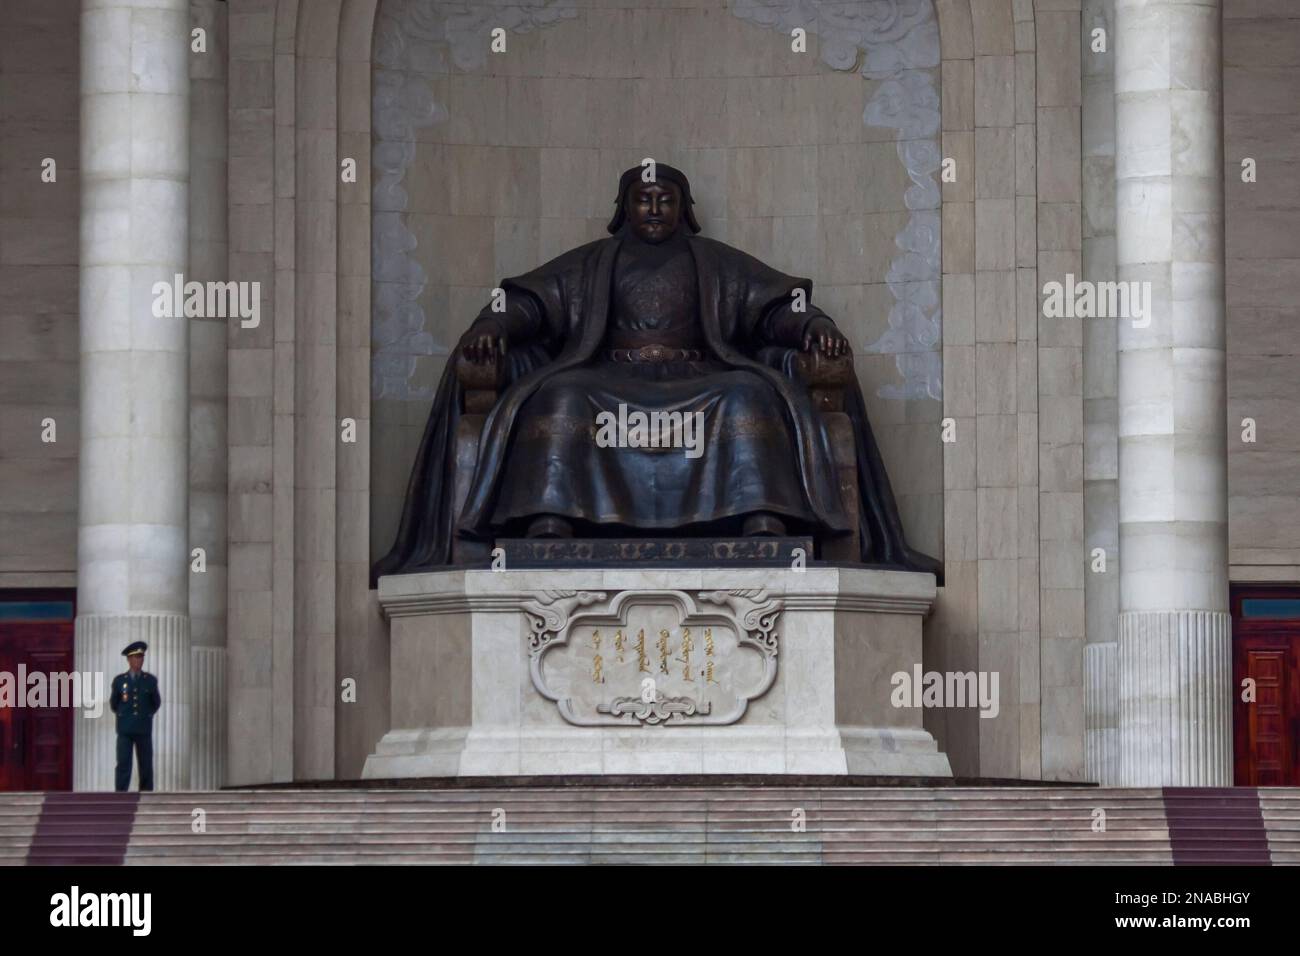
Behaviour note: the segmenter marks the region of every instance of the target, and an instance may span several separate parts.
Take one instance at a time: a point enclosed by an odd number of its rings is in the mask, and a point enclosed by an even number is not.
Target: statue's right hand
[[[486,364],[497,360],[506,353],[507,345],[507,338],[504,331],[498,323],[490,320],[479,320],[467,331],[459,343],[459,348],[468,360],[476,364]]]

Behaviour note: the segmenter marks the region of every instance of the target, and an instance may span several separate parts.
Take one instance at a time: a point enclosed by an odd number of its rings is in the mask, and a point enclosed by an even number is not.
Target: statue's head
[[[644,167],[639,165],[628,170],[621,176],[615,214],[606,229],[613,235],[625,227],[641,240],[651,243],[661,242],[675,235],[684,223],[694,233],[698,233],[700,228],[694,216],[689,180],[682,172],[665,164],[656,163],[653,169],[654,177],[647,180]]]

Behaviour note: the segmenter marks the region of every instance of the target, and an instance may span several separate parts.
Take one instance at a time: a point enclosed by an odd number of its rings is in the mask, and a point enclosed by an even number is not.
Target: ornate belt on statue
[[[650,344],[636,348],[619,348],[608,350],[607,354],[614,362],[659,363],[682,361],[695,362],[702,361],[704,357],[703,351],[699,349],[676,348],[658,344]]]

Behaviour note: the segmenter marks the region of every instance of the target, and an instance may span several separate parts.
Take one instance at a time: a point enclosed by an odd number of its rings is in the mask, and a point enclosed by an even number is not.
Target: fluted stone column
[[[186,271],[188,260],[189,98],[189,0],[84,0],[81,20],[80,475],[76,669],[104,672],[106,681],[126,667],[120,650],[135,639],[150,643],[146,668],[159,676],[163,706],[154,723],[155,784],[158,789],[180,789],[189,783],[188,450],[188,330],[185,318],[154,317],[152,284]],[[113,788],[114,734],[112,715],[93,720],[78,717],[74,740],[74,787],[81,791]]]
[[[1117,255],[1120,280],[1151,283],[1150,325],[1122,317],[1119,326],[1119,473],[1121,580],[1118,662],[1121,783],[1128,786],[1231,784],[1231,621],[1228,613],[1223,175],[1219,1],[1212,0],[1116,0],[1116,155]]]
[[[205,548],[206,570],[190,574],[191,658],[191,786],[195,789],[216,789],[225,784],[227,704],[226,679],[227,587],[227,474],[229,462],[227,432],[227,338],[230,320],[216,315],[190,318],[190,484],[189,517],[191,546]],[[189,278],[199,281],[226,281],[228,270],[227,167],[227,4],[218,0],[189,0],[192,27],[206,30],[206,52],[189,56],[191,84]]]

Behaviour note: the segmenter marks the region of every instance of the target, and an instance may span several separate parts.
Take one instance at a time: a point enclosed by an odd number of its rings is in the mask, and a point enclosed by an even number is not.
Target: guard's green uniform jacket
[[[146,735],[151,733],[153,718],[161,705],[157,679],[154,675],[142,671],[133,682],[128,672],[114,677],[110,698],[110,708],[116,715],[116,730],[117,734]]]

